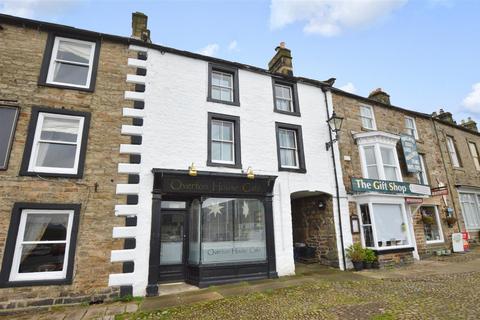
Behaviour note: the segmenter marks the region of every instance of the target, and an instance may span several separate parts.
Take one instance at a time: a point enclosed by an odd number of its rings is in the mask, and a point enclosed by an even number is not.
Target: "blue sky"
[[[468,0],[359,0],[341,1],[337,0],[281,1],[232,1],[208,0],[197,1],[109,0],[58,1],[40,0],[0,0],[0,12],[53,22],[106,33],[129,36],[132,11],[141,11],[149,16],[149,28],[155,43],[257,66],[265,68],[279,42],[284,40],[294,56],[294,74],[321,80],[337,77],[336,85],[366,97],[371,90],[380,87],[390,94],[392,104],[427,113],[443,108],[453,113],[457,122],[469,116],[480,121],[480,43],[478,36],[480,29],[480,1]]]

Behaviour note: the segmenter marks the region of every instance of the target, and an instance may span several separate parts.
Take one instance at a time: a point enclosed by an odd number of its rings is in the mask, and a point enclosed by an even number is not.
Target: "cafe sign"
[[[403,151],[405,158],[407,169],[408,172],[413,173],[420,172],[421,170],[420,160],[417,149],[415,138],[409,135],[401,135],[401,143]]]
[[[431,193],[429,186],[414,184],[403,182],[383,180],[372,179],[356,178],[351,178],[352,187],[352,191],[357,192],[375,192],[391,194],[419,195],[430,195]]]

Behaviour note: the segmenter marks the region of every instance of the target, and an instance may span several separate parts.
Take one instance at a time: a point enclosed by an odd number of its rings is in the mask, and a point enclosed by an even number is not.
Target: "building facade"
[[[115,196],[116,183],[127,180],[117,173],[117,163],[128,161],[128,156],[120,155],[117,147],[129,139],[119,134],[123,120],[121,107],[125,105],[124,92],[133,86],[124,82],[127,72],[128,44],[109,39],[100,34],[36,21],[1,15],[0,20],[0,153],[0,259],[2,263],[0,274],[0,309],[8,309],[64,303],[77,303],[110,299],[119,294],[119,290],[108,285],[108,274],[121,271],[121,266],[110,263],[110,250],[124,247],[121,242],[112,240],[112,226],[124,225],[124,220],[113,216],[114,205],[118,202]]]

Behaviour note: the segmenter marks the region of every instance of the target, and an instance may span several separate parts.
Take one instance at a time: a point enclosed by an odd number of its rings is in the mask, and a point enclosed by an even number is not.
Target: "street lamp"
[[[332,115],[327,121],[328,124],[330,129],[334,134],[335,132],[335,139],[332,140],[328,142],[326,142],[326,149],[327,151],[332,147],[334,142],[339,141],[336,137],[341,128],[344,118],[336,115],[335,111],[333,111]]]

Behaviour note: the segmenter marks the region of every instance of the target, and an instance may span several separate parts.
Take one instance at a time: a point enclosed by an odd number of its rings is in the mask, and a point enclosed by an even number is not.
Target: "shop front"
[[[158,283],[183,281],[201,287],[222,283],[276,277],[272,203],[272,192],[276,177],[255,175],[254,179],[248,179],[245,175],[225,173],[199,173],[195,176],[189,175],[189,171],[153,169],[154,178],[150,251],[148,295],[156,295],[158,290]]]

